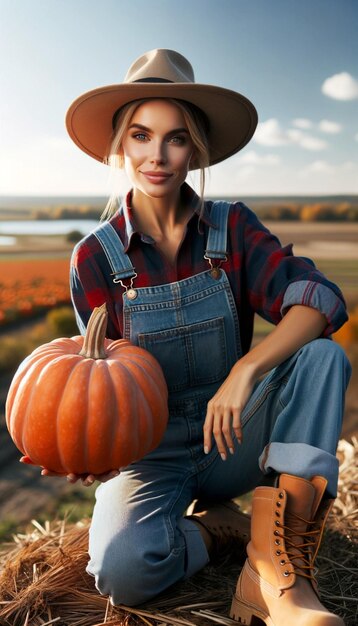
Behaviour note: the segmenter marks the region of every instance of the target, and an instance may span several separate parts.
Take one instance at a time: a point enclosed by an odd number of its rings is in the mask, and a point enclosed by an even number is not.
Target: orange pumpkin
[[[160,365],[151,354],[123,339],[113,341],[105,338],[107,319],[106,304],[94,310],[88,324],[86,336],[56,339],[37,348],[25,359],[16,372],[10,387],[6,403],[6,420],[8,429],[16,446],[36,464],[55,472],[80,474],[87,473],[99,474],[126,466],[157,447],[165,431],[168,417],[167,388]]]

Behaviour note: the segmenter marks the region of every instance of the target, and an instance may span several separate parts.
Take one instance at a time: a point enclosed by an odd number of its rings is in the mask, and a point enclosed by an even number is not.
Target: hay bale
[[[64,521],[47,522],[42,526],[36,520],[32,520],[33,529],[26,534],[17,534],[12,544],[4,546],[0,558],[0,626],[108,626],[156,625],[193,626],[210,623],[230,626],[236,623],[228,617],[228,610],[237,578],[243,563],[242,554],[225,556],[217,563],[211,564],[190,579],[173,587],[142,607],[134,608],[122,606],[112,607],[107,598],[99,595],[94,586],[93,578],[86,573],[89,519],[71,526]],[[358,441],[354,438],[351,443],[341,439],[338,450],[340,465],[339,492],[317,562],[319,567],[318,579],[323,602],[330,610],[344,617],[346,626],[355,626],[358,622],[357,515],[357,471]]]

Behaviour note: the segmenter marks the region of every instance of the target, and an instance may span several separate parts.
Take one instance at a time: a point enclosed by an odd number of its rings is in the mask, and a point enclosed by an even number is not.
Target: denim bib
[[[205,256],[209,265],[208,270],[176,282],[149,287],[135,288],[135,279],[137,275],[128,255],[124,251],[123,243],[113,227],[107,222],[98,227],[94,232],[106,255],[112,270],[113,281],[121,284],[126,289],[123,294],[124,338],[152,353],[162,367],[170,395],[175,399],[204,395],[210,396],[222,383],[241,354],[238,317],[233,295],[227,276],[219,266],[227,257],[227,221],[230,204],[226,202],[213,202],[210,218],[218,227],[209,229]],[[130,279],[130,286],[124,284],[123,279]]]

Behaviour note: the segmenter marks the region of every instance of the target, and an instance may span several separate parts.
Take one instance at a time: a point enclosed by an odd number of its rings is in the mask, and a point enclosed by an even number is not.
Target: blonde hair
[[[185,101],[169,98],[164,99],[175,105],[182,111],[194,148],[192,159],[192,163],[196,169],[200,169],[200,187],[199,216],[202,216],[204,209],[205,168],[209,166],[209,149],[207,137],[207,133],[209,126],[203,112],[194,105]],[[121,154],[122,141],[131,120],[135,112],[139,106],[156,98],[149,98],[133,101],[123,106],[114,116],[114,131],[109,145],[108,156],[105,161],[110,167],[114,179],[117,172],[124,167],[124,160]],[[116,192],[113,192],[109,199],[101,217],[103,220],[108,219],[114,214],[118,207],[118,196]]]

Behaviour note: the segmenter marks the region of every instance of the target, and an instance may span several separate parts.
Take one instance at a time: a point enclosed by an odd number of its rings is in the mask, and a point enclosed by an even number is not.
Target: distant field
[[[6,260],[1,259],[0,266],[0,324],[4,324],[30,316],[38,311],[59,305],[70,301],[69,284],[69,260],[48,258],[43,259],[19,258],[18,259]]]

